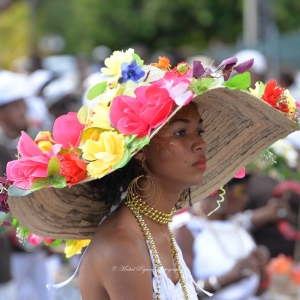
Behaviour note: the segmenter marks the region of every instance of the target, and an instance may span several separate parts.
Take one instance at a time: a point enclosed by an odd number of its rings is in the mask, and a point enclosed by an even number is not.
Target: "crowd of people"
[[[274,179],[270,176],[264,176],[260,174],[248,174],[244,179],[232,179],[225,187],[226,194],[220,208],[211,215],[222,192],[218,190],[195,205],[188,211],[175,215],[172,225],[176,239],[182,251],[184,259],[199,287],[215,295],[209,299],[236,300],[272,299],[269,289],[271,284],[271,275],[267,267],[270,259],[282,254],[299,261],[300,255],[298,245],[300,237],[291,234],[299,229],[300,213],[299,209],[300,193],[300,182]],[[71,111],[77,111],[80,106],[89,102],[86,98],[87,90],[104,76],[100,71],[103,61],[111,52],[108,47],[101,46],[94,50],[94,64],[77,63],[77,73],[73,70],[62,73],[43,67],[34,71],[21,69],[9,70],[0,70],[0,177],[6,173],[6,164],[17,156],[17,142],[21,132],[25,130],[33,139],[39,131],[48,131],[52,129],[54,119]],[[58,273],[64,262],[63,254],[50,252],[43,247],[20,243],[14,236],[13,228],[0,227],[0,300],[48,300],[71,299],[65,296],[46,291],[45,285],[56,280],[51,272]],[[268,63],[263,54],[253,50],[246,50],[232,54],[242,61],[254,56],[254,65],[249,71],[253,74],[252,78],[266,82],[268,78]],[[292,95],[300,101],[300,89],[295,70],[291,67],[283,66],[277,79],[281,86],[289,88]],[[291,171],[300,173],[300,131],[291,135],[288,139],[298,153],[298,165]],[[143,54],[141,49],[141,58],[149,61],[149,53]],[[79,293],[75,287],[73,299],[80,299]],[[204,58],[211,65],[215,64],[213,58]],[[289,226],[288,233],[284,226]],[[192,58],[185,57],[186,62]]]

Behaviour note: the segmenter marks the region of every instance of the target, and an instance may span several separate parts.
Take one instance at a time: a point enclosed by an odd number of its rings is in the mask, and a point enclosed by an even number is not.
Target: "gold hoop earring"
[[[132,180],[129,185],[127,193],[132,197],[134,195],[138,196],[141,199],[151,207],[155,205],[159,200],[160,196],[160,189],[159,185],[156,180],[152,177],[147,175],[140,175]],[[149,183],[144,187],[144,188],[140,186],[138,182],[140,180],[142,180]],[[143,195],[139,192],[149,190],[150,188],[150,191],[146,194]],[[147,202],[151,202],[151,198],[152,200],[154,197],[154,202],[150,203]]]

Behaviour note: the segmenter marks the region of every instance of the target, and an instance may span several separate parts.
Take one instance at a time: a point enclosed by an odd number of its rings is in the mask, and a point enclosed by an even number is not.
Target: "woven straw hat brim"
[[[195,203],[219,188],[230,180],[236,173],[277,140],[299,129],[298,125],[290,120],[286,115],[278,111],[263,101],[245,92],[237,90],[232,91],[225,88],[217,88],[208,91],[201,95],[194,98],[193,102],[197,103],[199,112],[204,121],[204,139],[207,144],[207,169],[204,175],[204,179],[201,185],[192,188],[192,202]],[[84,188],[88,188],[87,184],[79,184],[70,188],[66,187],[62,189],[45,188],[21,198],[9,197],[9,206],[13,214],[24,227],[36,234],[43,237],[70,239],[88,239],[92,237],[99,223],[108,210],[108,207],[101,203],[86,198],[90,191],[83,192]]]

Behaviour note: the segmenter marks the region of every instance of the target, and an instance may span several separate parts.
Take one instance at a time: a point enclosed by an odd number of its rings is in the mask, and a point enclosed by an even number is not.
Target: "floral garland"
[[[176,107],[187,105],[195,96],[199,95],[212,88],[223,86],[231,90],[238,89],[251,93],[284,113],[294,121],[300,123],[300,107],[287,91],[280,87],[276,87],[276,82],[272,80],[266,84],[259,83],[254,90],[248,90],[251,82],[250,74],[246,71],[254,64],[252,59],[237,65],[237,58],[231,58],[224,60],[216,70],[204,67],[200,61],[194,61],[191,69],[184,61],[172,69],[169,60],[165,57],[159,57],[159,62],[151,64],[151,68],[156,68],[166,71],[164,77],[152,83],[147,81],[150,71],[143,66],[143,62],[133,49],[125,51],[116,51],[104,61],[106,66],[100,70],[106,78],[91,88],[86,96],[90,100],[97,98],[97,103],[92,109],[84,105],[77,113],[71,112],[66,115],[61,116],[55,120],[52,133],[48,132],[40,132],[33,141],[26,133],[22,131],[18,146],[18,159],[8,163],[7,168],[8,181],[3,180],[0,192],[0,210],[9,211],[6,201],[8,193],[13,196],[24,196],[34,191],[48,187],[61,188],[89,180],[98,179],[127,164],[134,153],[149,143],[150,139],[150,134],[164,122]],[[32,244],[37,244],[43,241],[46,245],[57,246],[62,241],[38,237],[19,225],[17,220],[13,219],[12,224],[18,227],[18,235],[23,239],[28,239]],[[86,240],[80,241],[66,241],[66,253],[68,257],[80,252],[82,248],[90,242]],[[237,75],[231,77],[232,71],[236,71]]]

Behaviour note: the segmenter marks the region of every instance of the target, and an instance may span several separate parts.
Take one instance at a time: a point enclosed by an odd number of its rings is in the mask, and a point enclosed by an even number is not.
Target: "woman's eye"
[[[176,136],[183,136],[185,134],[185,130],[179,130],[174,133]]]
[[[199,136],[202,136],[203,135],[205,131],[203,130],[198,130],[197,132]]]

